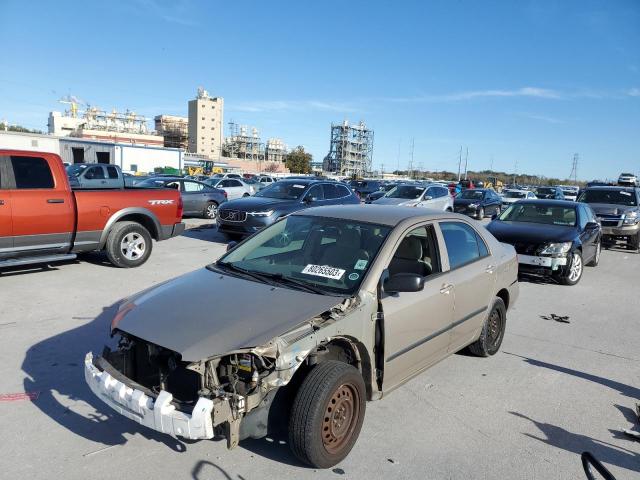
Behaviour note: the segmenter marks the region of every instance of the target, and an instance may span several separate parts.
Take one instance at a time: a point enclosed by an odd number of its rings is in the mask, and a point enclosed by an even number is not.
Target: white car
[[[520,200],[527,199],[537,199],[536,195],[530,191],[519,189],[508,189],[503,191],[501,196],[503,205],[507,206]]]
[[[251,196],[258,190],[254,187],[237,178],[214,178],[205,182],[205,183],[213,187],[223,190],[227,193],[227,199],[230,200]]]
[[[619,177],[618,182],[619,185],[630,186],[638,186],[638,179],[636,175],[631,173],[621,173]]]
[[[579,193],[579,187],[575,186],[559,185],[556,187],[561,189],[566,200],[572,201],[576,201]]]
[[[435,183],[433,184],[402,184],[398,185],[389,191],[382,197],[372,202],[374,204],[408,206],[429,208],[442,211],[453,211],[453,198],[450,194],[448,188]]]

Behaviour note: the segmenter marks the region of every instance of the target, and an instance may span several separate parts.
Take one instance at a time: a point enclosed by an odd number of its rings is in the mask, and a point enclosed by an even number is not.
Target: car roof
[[[609,186],[597,185],[599,186],[595,186],[587,187],[586,191],[587,190],[616,190],[631,191],[635,191],[639,189],[637,187],[627,186]]]
[[[413,218],[426,221],[435,219],[454,218],[467,218],[467,217],[449,212],[443,212],[422,208],[405,207],[394,205],[357,205],[343,205],[316,207],[309,208],[292,214],[293,215],[307,215],[365,222],[390,226],[394,227],[405,220]]]
[[[527,199],[525,200],[520,200],[517,204],[532,204],[544,206],[574,207],[576,207],[580,203],[570,200],[566,200],[544,199]]]

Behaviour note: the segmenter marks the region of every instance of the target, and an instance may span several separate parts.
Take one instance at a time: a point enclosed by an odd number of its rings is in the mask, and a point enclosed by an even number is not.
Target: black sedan
[[[293,212],[316,206],[350,204],[359,204],[360,200],[355,193],[345,185],[337,182],[312,179],[285,179],[277,182],[267,187],[250,197],[229,201],[220,209],[217,222],[219,231],[231,237],[237,237],[249,235],[273,223],[278,219]]]
[[[204,183],[197,181],[180,177],[169,177],[164,176],[149,178],[137,184],[136,187],[147,188],[172,188],[180,191],[184,207],[183,216],[199,216],[204,218],[215,219],[220,205],[227,201],[227,195],[225,191],[210,186]]]
[[[490,189],[467,189],[459,193],[454,199],[454,211],[457,213],[465,214],[480,220],[487,215],[499,214],[501,210],[502,200],[500,196],[494,191]]]
[[[520,273],[549,276],[566,285],[575,285],[581,280],[584,265],[596,266],[600,258],[602,233],[593,211],[587,204],[570,201],[548,200],[522,200],[509,207],[486,227],[499,241],[513,245],[518,255],[519,269]]]

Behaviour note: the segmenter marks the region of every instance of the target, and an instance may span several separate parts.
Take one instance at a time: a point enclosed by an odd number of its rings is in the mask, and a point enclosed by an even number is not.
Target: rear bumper
[[[185,228],[185,224],[182,222],[173,225],[165,226],[161,226],[161,230],[159,234],[159,240],[165,240],[180,235],[184,232]]]
[[[94,363],[92,353],[88,352],[85,358],[84,372],[86,382],[93,393],[109,406],[122,415],[143,425],[159,432],[191,439],[211,439],[214,435],[214,425],[213,421],[214,401],[200,397],[196,403],[190,415],[177,409],[172,403],[173,397],[170,393],[163,390],[155,399],[140,390],[131,387],[111,375],[107,372],[98,368]]]

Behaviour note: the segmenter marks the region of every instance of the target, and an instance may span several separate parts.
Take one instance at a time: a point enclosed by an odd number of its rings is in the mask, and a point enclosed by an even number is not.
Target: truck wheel
[[[209,219],[214,219],[217,217],[218,205],[216,202],[209,202],[205,208],[203,213],[203,217]]]
[[[640,248],[640,233],[639,231],[636,235],[629,237],[628,238],[627,242],[630,249],[637,250]]]
[[[358,370],[351,365],[341,362],[332,360],[317,364],[304,379],[294,399],[289,420],[289,444],[295,456],[303,462],[317,468],[328,468],[334,466],[346,457],[354,445],[360,432],[365,413],[365,386],[362,376]]]
[[[122,268],[130,268],[137,267],[145,263],[148,259],[152,250],[152,240],[151,236],[146,228],[137,222],[125,221],[116,223],[109,235],[105,247],[108,259],[114,266]]]
[[[506,326],[506,308],[502,298],[496,297],[482,329],[481,334],[478,340],[468,346],[471,353],[477,356],[486,357],[491,356],[498,352],[504,337]]]
[[[587,265],[588,266],[594,267],[598,265],[600,258],[602,245],[602,241],[600,240],[599,240],[596,246],[596,250],[595,254],[593,258]]]

